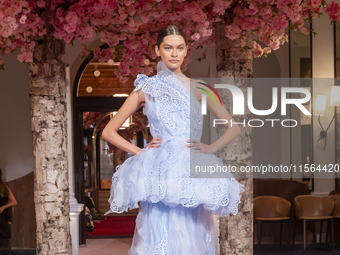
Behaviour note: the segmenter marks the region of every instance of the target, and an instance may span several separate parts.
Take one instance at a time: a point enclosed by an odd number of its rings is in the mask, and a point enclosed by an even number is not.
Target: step
[[[134,212],[124,212],[120,214],[116,213],[111,213],[105,216],[137,216],[138,213]]]
[[[107,190],[99,190],[98,193],[106,194],[110,194],[110,190],[109,189]]]
[[[138,207],[137,209],[129,210],[128,212],[118,213],[111,213],[106,216],[137,216],[138,214]]]
[[[109,203],[100,203],[98,208],[100,212],[104,213],[110,210],[110,208]],[[137,214],[139,209],[140,208],[136,208],[128,211],[132,213],[134,214]]]
[[[105,194],[109,195],[110,194],[110,190],[99,190],[98,193],[101,194]]]
[[[110,206],[108,202],[104,203],[100,203],[99,202],[98,207],[100,211],[100,208],[109,208]]]
[[[99,205],[101,203],[108,203],[108,199],[110,198],[103,197],[99,197],[99,202],[98,200]]]
[[[98,197],[101,198],[107,198],[107,200],[110,196],[110,191],[105,192],[107,191],[101,191],[98,193]]]

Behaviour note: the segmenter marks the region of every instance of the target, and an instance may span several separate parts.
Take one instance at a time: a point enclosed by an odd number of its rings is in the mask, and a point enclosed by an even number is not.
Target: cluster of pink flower
[[[101,121],[106,114],[107,113],[93,112],[84,112],[83,115],[83,126],[84,130],[86,130],[93,129],[97,123],[98,124]],[[108,115],[107,119],[103,120],[104,125],[103,125],[99,127],[98,126],[99,130],[103,130],[103,129],[106,125],[110,119]]]
[[[333,1],[332,0],[331,4],[328,4],[326,9],[325,12],[328,13],[329,16],[331,20],[338,21],[340,20],[340,8],[339,4],[338,4]]]
[[[40,8],[37,4],[42,1],[35,3],[31,1],[9,1],[1,0],[0,5],[0,69],[3,68],[3,61],[2,56],[20,48],[22,53],[18,55],[18,59],[22,62],[32,62],[32,53],[35,43],[32,38],[36,36],[42,36],[46,34],[45,20],[36,13],[35,12],[36,9]]]
[[[133,122],[134,123],[127,128],[118,130],[118,134],[128,141],[132,140],[135,133],[144,129],[148,129],[147,127],[148,121],[147,117],[142,113],[144,112],[138,111],[140,112],[135,112],[132,116]],[[108,116],[104,118],[107,113],[93,112],[84,112],[83,115],[83,126],[84,130],[89,130],[89,129],[93,130],[94,127],[97,126],[98,130],[101,131],[104,129],[110,120],[110,117]],[[112,145],[113,144],[108,143],[110,150],[111,151],[115,151],[117,149],[116,146]]]
[[[303,26],[305,20],[315,17],[321,12],[321,8],[325,8],[331,20],[340,20],[340,9],[338,4],[333,2],[327,4],[325,0],[244,0],[240,1],[232,0],[199,0],[195,1],[175,0],[100,0],[84,0],[80,1],[70,0],[66,1],[62,0],[33,1],[29,0],[0,0],[0,67],[4,66],[1,56],[21,47],[22,54],[18,56],[21,62],[32,62],[33,42],[37,36],[51,35],[55,38],[71,43],[76,40],[82,43],[93,40],[98,33],[102,43],[107,43],[112,49],[122,41],[125,47],[121,64],[115,73],[121,82],[126,82],[128,74],[135,76],[139,73],[150,74],[155,68],[143,62],[146,58],[153,59],[157,57],[154,51],[156,40],[157,31],[166,25],[173,24],[180,26],[184,31],[188,39],[189,48],[203,46],[210,47],[215,41],[214,23],[221,20],[221,16],[228,12],[231,17],[231,22],[226,26],[225,34],[229,39],[236,40],[236,46],[246,47],[245,31],[250,30],[268,47],[262,49],[259,44],[254,44],[254,57],[260,57],[280,47],[288,38],[284,34],[285,28],[298,29],[303,33],[309,33],[308,29]],[[107,50],[100,52],[94,48],[82,51],[87,54],[92,53],[102,61],[107,61],[111,56],[112,50]],[[191,55],[189,51],[181,69],[185,71],[191,59]],[[203,58],[206,53],[202,51]]]
[[[235,16],[230,24],[226,28],[226,36],[230,39],[239,41],[239,46],[246,48],[245,33],[248,29],[258,36],[259,40],[265,43],[266,47],[262,49],[260,45],[254,42],[253,47],[255,57],[264,57],[273,50],[277,50],[284,42],[288,41],[288,37],[284,34],[287,27],[295,31],[299,29],[304,34],[309,34],[310,31],[304,25],[305,20],[309,20],[310,18],[314,18],[321,13],[321,8],[327,6],[326,11],[328,13],[331,20],[335,20],[334,17],[340,14],[339,5],[333,2],[328,4],[323,0],[309,0],[305,1],[301,0],[278,0],[274,1],[270,0],[253,0],[249,1],[241,1],[234,9]]]

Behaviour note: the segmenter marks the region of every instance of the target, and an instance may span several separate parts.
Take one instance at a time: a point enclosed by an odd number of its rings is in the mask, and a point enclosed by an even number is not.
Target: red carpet
[[[133,236],[135,227],[135,221],[137,216],[107,216],[105,220],[100,222],[101,223],[94,223],[94,229],[92,233],[87,232],[87,237],[91,238],[92,236],[96,238],[100,237],[98,236],[104,237],[108,237],[129,236]]]

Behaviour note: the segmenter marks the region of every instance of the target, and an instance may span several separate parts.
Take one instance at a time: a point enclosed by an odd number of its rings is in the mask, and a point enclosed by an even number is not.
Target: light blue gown
[[[214,227],[214,214],[225,216],[232,214],[237,214],[241,196],[245,186],[236,181],[231,173],[223,176],[231,178],[199,178],[199,174],[192,174],[191,166],[195,164],[204,165],[210,164],[224,166],[223,161],[213,154],[203,153],[197,153],[185,146],[188,139],[201,140],[203,119],[201,112],[201,105],[193,93],[193,86],[183,73],[175,74],[160,60],[157,75],[150,77],[139,73],[134,84],[134,91],[141,90],[145,93],[145,106],[143,110],[149,121],[151,136],[163,138],[160,147],[153,149],[144,148],[139,155],[135,155],[129,158],[122,164],[117,166],[112,178],[111,195],[109,199],[110,209],[106,214],[114,212],[121,213],[130,209],[139,208],[132,245],[128,253],[132,255],[211,255],[215,254],[215,243],[218,237],[217,231]]]

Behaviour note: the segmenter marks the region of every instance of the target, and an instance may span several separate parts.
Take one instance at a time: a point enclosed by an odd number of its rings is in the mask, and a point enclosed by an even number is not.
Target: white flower
[[[25,24],[25,22],[27,18],[27,16],[26,15],[22,15],[19,21],[21,24]]]

